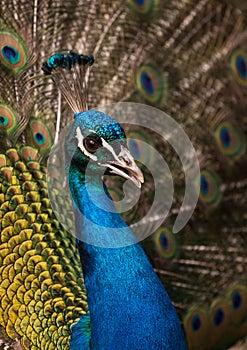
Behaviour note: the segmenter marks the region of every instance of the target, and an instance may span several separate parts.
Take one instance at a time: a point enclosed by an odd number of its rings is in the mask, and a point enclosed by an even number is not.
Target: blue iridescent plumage
[[[177,349],[186,349],[184,337],[177,314],[163,286],[155,273],[142,248],[138,243],[134,244],[136,238],[118,213],[114,212],[113,203],[107,201],[100,174],[101,162],[101,156],[105,156],[103,148],[98,150],[97,160],[92,161],[78,146],[72,158],[71,165],[67,168],[71,194],[76,208],[75,210],[77,237],[83,240],[77,240],[88,297],[88,302],[90,314],[91,334],[90,349]],[[126,147],[123,130],[119,124],[107,115],[96,111],[88,111],[77,115],[73,126],[67,138],[65,149],[70,154],[74,148],[73,142],[77,142],[76,135],[78,128],[85,138],[93,130],[110,145],[114,145],[114,150],[118,156],[122,147]],[[79,324],[83,324],[83,315],[81,321],[72,330],[71,348],[76,350],[79,337],[78,330]],[[84,243],[93,236],[96,244],[98,239],[104,240],[104,246],[98,246]],[[81,342],[84,342],[85,335],[81,326]],[[117,228],[118,235],[111,233],[110,228]],[[95,203],[102,203],[104,210],[99,207]],[[90,174],[85,177],[86,167]],[[88,219],[94,224],[86,225]],[[100,227],[100,232],[97,232],[96,226]],[[109,160],[112,152],[108,152]],[[119,162],[119,166],[125,166]],[[104,163],[108,161],[104,158]]]
[[[13,64],[15,64],[19,62],[20,60],[20,55],[18,51],[10,46],[4,46],[2,49],[2,53],[5,59]]]
[[[13,73],[18,73],[22,71],[27,65],[28,60],[30,53],[26,41],[20,37],[11,29],[0,28],[0,62],[6,68]]]
[[[246,51],[238,49],[233,52],[231,57],[230,59],[231,67],[235,77],[236,81],[241,85],[242,85],[246,86],[247,82],[247,55]]]
[[[233,294],[232,298],[232,302],[233,306],[234,309],[238,309],[241,305],[242,303],[242,299],[241,295],[239,291],[237,291]]]
[[[63,53],[57,53],[51,56],[47,61],[43,63],[42,68],[44,74],[51,74],[52,70],[53,70],[59,67],[70,70],[71,68],[77,64],[80,65],[87,65],[87,64],[91,65],[94,63],[94,59],[92,55],[86,55],[78,54],[70,50],[68,50],[65,56]]]

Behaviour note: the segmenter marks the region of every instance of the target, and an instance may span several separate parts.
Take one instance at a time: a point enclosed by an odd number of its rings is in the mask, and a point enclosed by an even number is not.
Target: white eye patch
[[[97,161],[97,159],[98,159],[96,155],[92,154],[86,150],[83,144],[84,137],[83,136],[79,127],[76,128],[76,133],[75,137],[77,138],[78,142],[78,146],[82,152],[84,154],[91,159],[95,161]]]
[[[96,155],[91,153],[86,150],[83,144],[84,137],[79,127],[76,128],[76,133],[75,137],[77,138],[78,142],[78,146],[83,153],[84,154],[91,159],[95,161],[99,160],[98,159]],[[106,142],[104,138],[100,137],[102,144],[102,146],[108,150],[116,161],[119,161],[119,158],[115,152],[113,148],[110,144]],[[89,130],[91,134],[92,133],[96,133],[92,130]]]
[[[108,143],[101,137],[101,139],[103,147],[105,147],[112,155],[115,160],[118,161],[119,159],[114,150],[112,146]]]

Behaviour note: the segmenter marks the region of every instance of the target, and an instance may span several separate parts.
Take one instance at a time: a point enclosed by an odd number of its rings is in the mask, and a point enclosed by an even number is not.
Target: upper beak
[[[125,148],[122,145],[120,154],[118,155],[118,159],[113,161],[108,161],[100,165],[107,166],[110,170],[110,172],[121,176],[124,178],[131,180],[138,188],[141,188],[141,185],[144,181],[143,173],[140,169],[136,164],[134,159],[129,150]]]

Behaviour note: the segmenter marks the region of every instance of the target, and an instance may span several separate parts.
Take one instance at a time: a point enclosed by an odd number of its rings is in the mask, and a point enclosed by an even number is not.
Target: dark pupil
[[[89,147],[92,148],[96,147],[96,143],[92,140],[89,140],[88,143]]]
[[[97,150],[100,146],[100,144],[95,140],[91,138],[87,138],[86,140],[85,138],[85,145],[86,149],[90,152],[93,152]]]

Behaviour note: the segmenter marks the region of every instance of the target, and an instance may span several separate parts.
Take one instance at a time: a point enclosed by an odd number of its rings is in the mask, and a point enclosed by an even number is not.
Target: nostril
[[[131,160],[128,158],[124,157],[120,157],[118,158],[126,164],[126,165],[130,165],[131,164]]]

